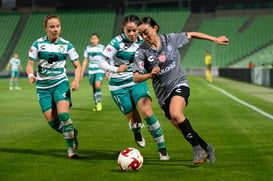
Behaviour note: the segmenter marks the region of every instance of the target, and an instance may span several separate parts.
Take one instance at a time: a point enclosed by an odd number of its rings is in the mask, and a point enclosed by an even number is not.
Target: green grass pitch
[[[117,157],[120,151],[127,147],[137,147],[133,138],[133,134],[129,131],[126,119],[119,111],[110,96],[106,80],[103,85],[103,112],[92,112],[93,104],[91,89],[86,78],[81,81],[80,90],[72,93],[73,106],[71,110],[71,117],[79,132],[79,150],[80,158],[76,160],[67,159],[66,147],[63,137],[48,126],[42,114],[37,100],[35,87],[22,78],[19,82],[23,90],[17,91],[8,91],[9,79],[0,79],[0,180],[6,181],[27,180],[68,180],[117,181],[121,180],[166,181],[199,180],[220,181],[241,180],[265,181],[273,180],[273,120],[266,117],[240,104],[207,85],[203,77],[190,76],[191,95],[189,100],[189,104],[184,113],[191,122],[194,129],[206,140],[215,146],[217,162],[213,163],[203,163],[196,165],[192,165],[192,148],[163,115],[157,103],[152,90],[154,112],[160,121],[165,137],[168,151],[171,159],[167,161],[160,161],[156,146],[148,132],[146,127],[142,130],[146,141],[146,147],[140,150],[144,157],[144,164],[138,172],[121,172],[117,164]],[[273,111],[273,103],[249,93],[233,86],[232,81],[215,78],[214,85],[227,91],[238,98],[251,104],[272,115]],[[260,94],[259,89],[257,85],[257,93]]]

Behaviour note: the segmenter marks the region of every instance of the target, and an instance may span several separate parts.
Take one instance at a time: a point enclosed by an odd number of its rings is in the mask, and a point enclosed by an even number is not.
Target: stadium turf
[[[0,79],[0,180],[95,180],[104,180],[108,181],[123,180],[163,180],[200,180],[204,181],[255,180],[273,180],[273,140],[273,120],[235,101],[207,84],[203,77],[196,77],[190,76],[191,95],[185,113],[192,125],[203,138],[216,147],[216,163],[203,163],[196,165],[192,165],[192,151],[190,146],[172,125],[164,117],[154,97],[153,101],[154,111],[160,122],[164,133],[168,151],[170,156],[170,161],[160,161],[156,146],[148,132],[146,127],[142,130],[147,144],[144,149],[139,149],[144,157],[144,164],[138,172],[121,172],[117,164],[117,157],[120,151],[127,147],[137,147],[133,138],[133,134],[129,131],[127,121],[118,110],[109,93],[106,80],[103,86],[103,112],[92,112],[93,104],[91,88],[88,84],[87,78],[81,81],[80,90],[72,93],[73,105],[71,112],[72,119],[79,132],[79,150],[80,158],[76,160],[67,159],[66,147],[62,136],[48,127],[39,107],[34,86],[29,84],[26,79],[20,79],[21,91],[9,91],[9,79]],[[234,96],[268,113],[273,116],[273,105],[270,95],[268,99],[261,98],[260,86],[249,87],[244,83],[236,82],[221,78],[215,78],[213,85],[223,89]],[[273,89],[265,89],[269,91]]]

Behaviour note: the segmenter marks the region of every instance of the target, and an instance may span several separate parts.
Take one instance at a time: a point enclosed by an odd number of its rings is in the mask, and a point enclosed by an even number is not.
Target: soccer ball
[[[131,170],[136,171],[140,169],[143,163],[143,157],[141,153],[137,149],[133,148],[127,148],[123,150],[122,150],[119,155],[118,158],[118,164],[121,170],[124,171]]]

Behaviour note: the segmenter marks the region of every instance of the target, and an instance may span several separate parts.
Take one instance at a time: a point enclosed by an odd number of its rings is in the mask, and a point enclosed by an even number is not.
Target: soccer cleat
[[[215,162],[216,160],[215,153],[215,149],[212,145],[208,144],[207,149],[209,151],[206,151],[207,155],[206,161],[209,162]]]
[[[15,90],[21,90],[21,88],[19,87],[15,87]]]
[[[102,111],[102,103],[100,102],[96,104],[96,111]]]
[[[13,87],[9,87],[9,90],[13,90]]]
[[[77,140],[78,132],[78,131],[75,127],[74,130],[74,136],[73,147],[76,151],[78,147],[78,138]]]
[[[71,158],[78,158],[79,157],[77,151],[73,148],[69,147],[71,148],[68,148],[68,157]]]
[[[194,148],[193,151],[194,156],[193,161],[194,164],[196,164],[204,162],[205,157],[206,159],[206,154],[205,154],[203,149],[201,147],[200,149],[198,148],[199,149]]]
[[[162,148],[160,149],[159,150],[160,160],[169,160],[170,158],[167,152],[166,148]]]
[[[135,141],[139,147],[144,148],[146,144],[145,141],[145,140],[141,133],[134,132],[134,135]]]

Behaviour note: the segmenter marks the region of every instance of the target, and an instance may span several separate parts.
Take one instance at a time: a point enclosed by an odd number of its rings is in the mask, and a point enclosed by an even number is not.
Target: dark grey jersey
[[[160,105],[163,105],[165,100],[168,98],[173,90],[181,85],[188,86],[188,83],[186,75],[183,71],[181,67],[181,61],[179,49],[180,48],[188,43],[187,33],[181,32],[183,33],[176,33],[166,34],[160,35],[161,43],[161,47],[156,50],[150,47],[145,43],[140,46],[135,55],[133,71],[141,74],[150,73],[153,67],[160,66],[160,73],[152,79],[153,87],[157,98]]]

